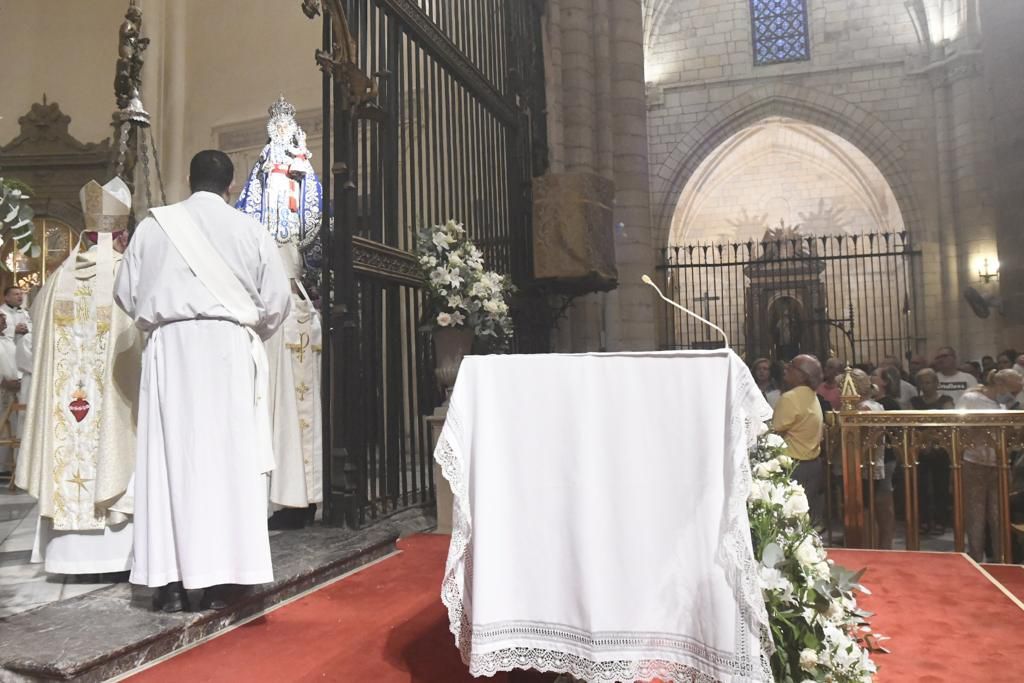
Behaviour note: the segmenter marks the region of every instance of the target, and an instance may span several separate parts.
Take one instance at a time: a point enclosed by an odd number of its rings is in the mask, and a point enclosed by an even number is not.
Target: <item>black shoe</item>
[[[222,610],[227,608],[235,595],[234,587],[229,585],[219,585],[210,587],[205,589],[200,603],[200,609],[204,611],[209,610]]]
[[[166,613],[175,613],[189,610],[189,602],[187,594],[181,582],[173,582],[157,589],[153,599],[153,610]]]
[[[274,512],[268,521],[268,526],[269,530],[297,530],[302,529],[305,525],[305,520],[307,513],[307,508],[283,508]]]

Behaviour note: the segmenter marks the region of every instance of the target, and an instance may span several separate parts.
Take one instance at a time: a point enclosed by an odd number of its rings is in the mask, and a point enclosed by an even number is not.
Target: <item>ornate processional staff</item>
[[[145,109],[141,101],[143,54],[150,42],[148,38],[142,37],[142,10],[137,5],[137,0],[131,0],[119,30],[118,56],[114,82],[114,90],[118,109],[113,113],[113,125],[116,130],[113,165],[113,174],[123,179],[134,192],[136,171],[140,162],[144,178],[142,186],[143,194],[142,210],[148,209],[152,205],[149,171],[149,145],[153,148],[154,159],[162,204],[166,204],[166,200],[155,143],[152,137],[149,114]]]

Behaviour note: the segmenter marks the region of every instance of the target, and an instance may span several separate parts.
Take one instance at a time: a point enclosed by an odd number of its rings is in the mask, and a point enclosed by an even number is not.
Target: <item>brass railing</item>
[[[875,519],[877,512],[872,472],[887,447],[896,457],[897,466],[903,468],[903,485],[906,549],[920,550],[918,469],[920,453],[927,448],[942,448],[949,454],[954,546],[957,552],[965,550],[965,510],[963,464],[964,450],[991,447],[995,452],[998,483],[1000,562],[1010,562],[1012,558],[1011,492],[1012,478],[1011,453],[1024,451],[1024,411],[869,411],[845,410],[827,414],[824,455],[829,483],[826,487],[826,503],[830,522],[835,507],[832,503],[832,481],[838,475],[842,488],[842,513],[845,546],[856,548],[879,547]]]

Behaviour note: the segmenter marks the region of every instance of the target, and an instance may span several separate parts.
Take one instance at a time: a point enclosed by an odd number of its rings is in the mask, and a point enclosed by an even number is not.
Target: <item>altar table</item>
[[[767,660],[771,645],[750,539],[746,503],[750,482],[748,450],[772,413],[742,361],[729,350],[640,353],[469,356],[463,361],[435,456],[454,492],[453,531],[442,591],[455,641],[473,676],[520,668],[566,673],[587,681],[771,681]]]

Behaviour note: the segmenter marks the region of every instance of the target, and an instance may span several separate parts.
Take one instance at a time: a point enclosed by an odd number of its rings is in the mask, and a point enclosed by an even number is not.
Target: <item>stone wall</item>
[[[915,350],[930,351],[944,342],[960,346],[964,356],[976,356],[1006,342],[1003,320],[998,315],[982,321],[971,313],[960,294],[967,285],[988,291],[975,273],[982,257],[996,258],[995,217],[990,197],[992,145],[988,132],[992,97],[985,94],[978,53],[985,50],[984,32],[979,32],[972,4],[937,0],[861,0],[808,0],[811,60],[767,66],[753,65],[749,0],[650,0],[645,7],[652,199],[656,244],[667,244],[681,194],[703,160],[731,136],[768,117],[782,116],[820,126],[852,143],[876,166],[891,188],[906,227],[923,253],[915,290],[920,339]]]

